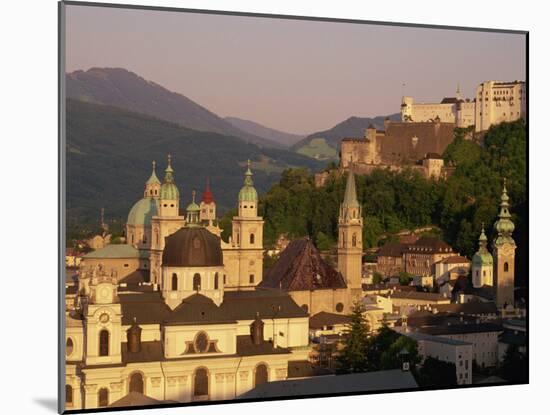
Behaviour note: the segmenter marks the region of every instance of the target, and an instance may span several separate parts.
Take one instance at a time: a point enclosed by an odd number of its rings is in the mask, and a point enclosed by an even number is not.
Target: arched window
[[[509,266],[508,262],[505,262],[504,265],[504,272],[508,272],[509,270]]]
[[[250,244],[254,244],[255,242],[255,237],[254,233],[251,233],[250,236]]]
[[[147,243],[147,237],[145,233],[144,232],[143,238],[143,242],[144,244]]]
[[[352,238],[352,246],[355,247],[356,247],[357,242],[357,238],[356,233],[353,233]]]
[[[486,270],[483,270],[483,275],[485,278],[486,274]]]
[[[66,385],[65,388],[65,399],[66,405],[72,405],[73,403],[73,390],[72,386],[68,385]]]
[[[250,274],[249,277],[249,283],[252,284],[254,283],[254,274]]]
[[[99,355],[102,356],[108,356],[109,354],[109,334],[108,330],[104,330],[106,329],[100,331],[99,336]]]
[[[214,278],[214,288],[215,290],[219,289],[219,275],[216,271]]]
[[[70,338],[69,337],[66,341],[66,356],[68,357],[73,353],[74,345],[73,340]]]
[[[223,281],[224,285],[225,285],[227,281],[227,277],[225,273],[223,276]]]
[[[177,291],[178,289],[178,280],[177,275],[178,274],[174,273],[172,275],[171,285],[171,289],[174,291]]]
[[[195,370],[194,381],[194,388],[193,395],[196,397],[203,397],[208,396],[209,392],[209,384],[208,373],[205,368],[199,368]]]
[[[136,372],[131,375],[129,383],[129,392],[137,392],[143,394],[144,394],[144,383],[142,374],[138,372]]]
[[[342,312],[344,308],[344,307],[343,303],[337,303],[335,308],[337,312]]]
[[[304,304],[300,307],[307,313],[308,313],[308,305],[306,304]]]
[[[98,392],[98,406],[100,407],[104,407],[108,406],[109,402],[109,392],[107,388],[101,388]]]
[[[193,290],[198,291],[200,290],[201,284],[201,277],[199,273],[195,273],[193,279]]]
[[[254,377],[254,383],[255,387],[268,382],[268,369],[266,365],[264,364],[258,364],[260,365],[256,366]]]

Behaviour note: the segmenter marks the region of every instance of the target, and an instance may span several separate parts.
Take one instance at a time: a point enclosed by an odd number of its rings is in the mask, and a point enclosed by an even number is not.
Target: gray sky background
[[[444,96],[453,96],[458,82],[464,97],[473,97],[477,84],[488,79],[508,80],[525,79],[525,40],[523,35],[324,22],[120,9],[83,6],[67,6],[67,71],[97,67],[123,67],[176,92],[184,95],[221,116],[234,116],[252,120],[273,128],[295,133],[304,134],[327,129],[351,116],[377,116],[398,112],[402,95],[412,95],[417,101],[437,102]]]

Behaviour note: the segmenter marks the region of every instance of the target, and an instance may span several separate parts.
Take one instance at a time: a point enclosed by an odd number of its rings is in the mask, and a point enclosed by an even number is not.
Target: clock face
[[[110,319],[109,314],[105,313],[102,313],[99,318],[99,321],[102,323],[107,323],[109,320]]]

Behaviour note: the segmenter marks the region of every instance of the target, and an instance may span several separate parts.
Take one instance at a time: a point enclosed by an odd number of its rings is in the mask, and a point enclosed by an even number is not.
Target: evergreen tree
[[[368,324],[364,316],[364,307],[360,302],[356,302],[353,307],[352,311],[350,315],[351,320],[345,333],[345,339],[343,347],[338,356],[339,370],[344,373],[350,373],[365,372],[367,369],[366,352],[366,348],[368,340],[368,333],[369,329]]]

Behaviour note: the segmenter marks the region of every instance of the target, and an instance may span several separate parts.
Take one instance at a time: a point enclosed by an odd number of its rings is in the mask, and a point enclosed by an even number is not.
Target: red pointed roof
[[[202,202],[209,204],[215,201],[212,193],[210,189],[210,183],[209,178],[207,178],[206,187],[202,195]]]

